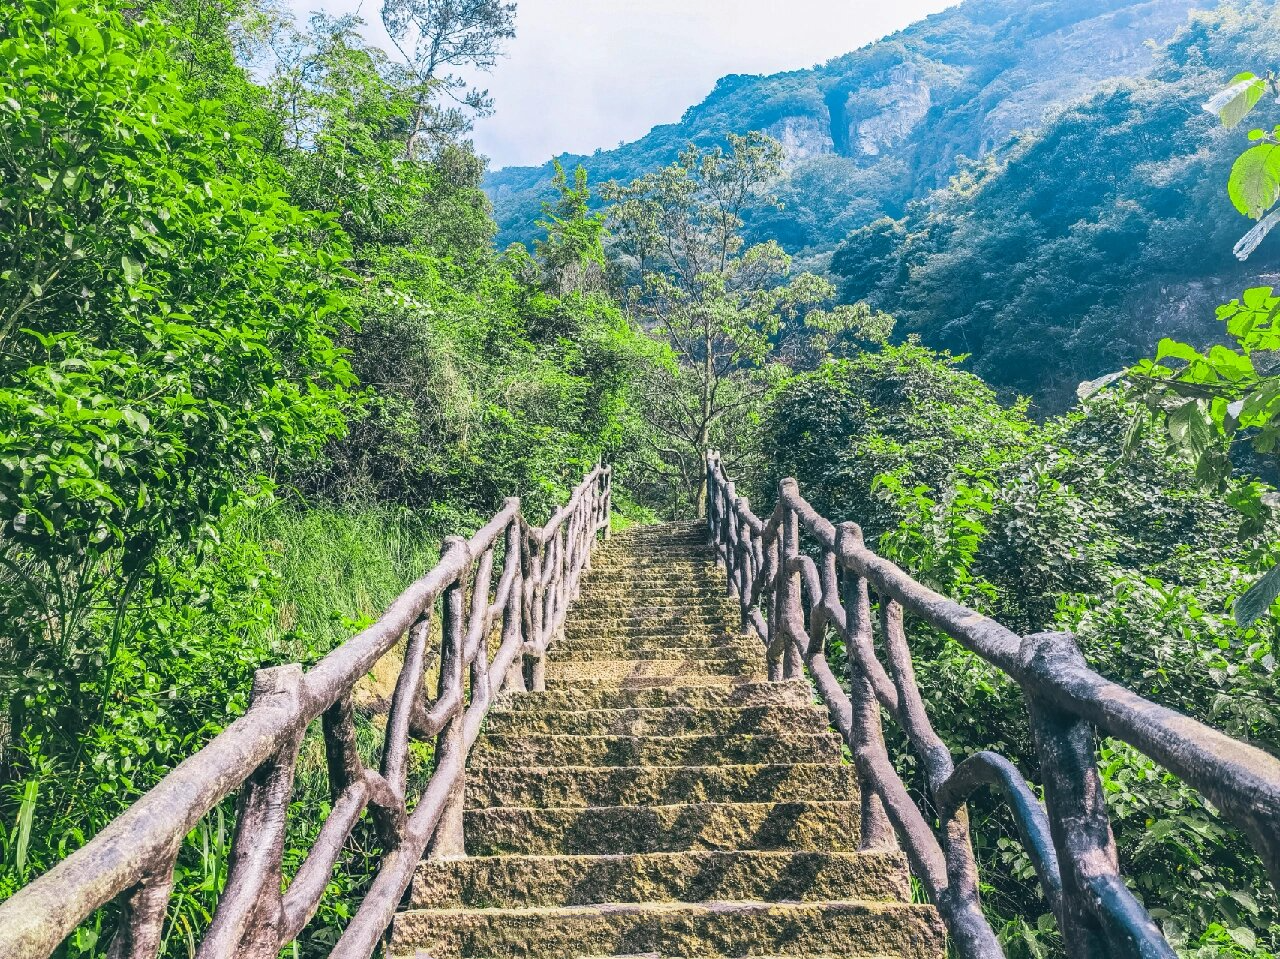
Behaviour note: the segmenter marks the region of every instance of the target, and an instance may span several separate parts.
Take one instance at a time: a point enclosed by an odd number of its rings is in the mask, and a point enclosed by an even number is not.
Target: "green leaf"
[[[128,255],[121,256],[121,263],[124,273],[126,282],[131,286],[137,284],[141,279],[143,267],[141,262]]]
[[[1255,146],[1241,154],[1233,166],[1228,183],[1228,193],[1233,203],[1241,213],[1253,219],[1260,219],[1275,203],[1280,194],[1280,146],[1268,143]]]
[[[1216,95],[1203,105],[1205,110],[1219,117],[1225,127],[1234,128],[1248,115],[1265,94],[1267,87],[1266,81],[1249,72],[1245,72],[1234,77],[1230,86]]]
[[[1167,421],[1167,429],[1174,442],[1188,452],[1198,462],[1213,443],[1215,430],[1209,416],[1203,400],[1194,399],[1185,403],[1169,414]]]
[[[1233,611],[1237,624],[1242,627],[1248,627],[1265,615],[1280,594],[1280,566],[1276,566],[1251,587],[1247,592],[1236,601]]]
[[[122,419],[139,432],[144,434],[148,432],[151,425],[149,420],[142,412],[128,408],[124,408],[121,412]]]
[[[1158,345],[1156,357],[1157,362],[1166,358],[1180,359],[1188,362],[1192,362],[1200,358],[1200,354],[1191,346],[1166,337],[1161,339]]]

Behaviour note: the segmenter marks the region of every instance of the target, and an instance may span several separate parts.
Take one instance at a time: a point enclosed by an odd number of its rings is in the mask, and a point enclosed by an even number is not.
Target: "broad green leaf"
[[[1166,358],[1180,359],[1188,362],[1192,362],[1200,358],[1200,354],[1191,346],[1166,337],[1161,339],[1158,345],[1156,357],[1157,362]]]
[[[1267,87],[1266,81],[1249,72],[1245,72],[1236,76],[1229,87],[1217,94],[1204,104],[1205,110],[1219,117],[1225,127],[1232,128],[1238,125],[1252,110],[1265,94]]]
[[[128,255],[124,255],[120,258],[126,281],[130,286],[135,285],[140,281],[143,268],[141,262]]]
[[[1237,625],[1247,628],[1268,612],[1271,606],[1280,595],[1280,566],[1276,566],[1251,587],[1247,592],[1236,601],[1233,610]]]
[[[1228,182],[1228,193],[1233,203],[1241,213],[1253,219],[1261,219],[1280,196],[1280,146],[1268,143],[1255,146],[1245,151],[1234,163]]]
[[[1167,429],[1174,442],[1188,452],[1197,462],[1213,444],[1216,430],[1209,417],[1204,400],[1193,399],[1185,403],[1168,415],[1167,422]]]
[[[149,430],[151,425],[149,420],[143,413],[129,408],[121,409],[121,415],[125,422],[141,433],[146,434]]]

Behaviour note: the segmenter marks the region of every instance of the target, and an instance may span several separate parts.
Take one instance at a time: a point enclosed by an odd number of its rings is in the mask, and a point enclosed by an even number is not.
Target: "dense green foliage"
[[[111,1],[76,8],[63,0],[0,3],[0,899],[87,839],[243,709],[254,669],[284,661],[312,662],[376,614],[431,562],[440,535],[475,528],[509,495],[522,495],[531,518],[548,511],[599,458],[622,445],[635,420],[630,401],[632,372],[649,343],[600,291],[565,279],[579,255],[600,259],[598,220],[585,211],[586,184],[562,182],[564,204],[533,256],[518,248],[498,255],[492,243],[495,228],[479,184],[482,163],[464,139],[466,116],[437,105],[438,85],[359,40],[358,21],[316,16],[304,30],[250,5],[207,8],[164,2],[127,14]],[[166,953],[184,956],[191,949],[224,880],[229,806],[196,830],[182,854]],[[352,906],[376,847],[359,834],[301,948],[321,956]],[[329,802],[321,749],[305,748],[287,861],[296,865]],[[77,934],[69,955],[101,955],[113,920],[110,910]],[[275,61],[251,76],[243,65],[268,48]],[[488,42],[503,40],[502,9],[495,10]],[[596,251],[571,243],[596,224]]]
[[[764,424],[765,460],[778,463],[777,476],[795,475],[810,502],[832,519],[857,518],[881,551],[932,585],[1024,633],[1054,628],[1075,631],[1087,658],[1104,674],[1154,699],[1272,751],[1280,749],[1280,701],[1275,684],[1275,621],[1238,629],[1229,613],[1231,598],[1244,590],[1262,557],[1238,538],[1239,518],[1157,434],[1144,436],[1135,450],[1129,435],[1136,408],[1110,392],[1041,425],[1028,420],[1024,407],[1001,407],[990,388],[944,356],[912,344],[823,366],[778,391]],[[1223,826],[1205,801],[1123,744],[1104,742],[1100,755],[1124,870],[1174,942],[1202,956],[1261,955],[1280,946],[1280,907],[1246,839]],[[920,685],[935,726],[959,756],[990,747],[1006,753],[1033,782],[1039,779],[1022,700],[1014,685],[953,642],[918,623],[909,625]],[[1015,955],[1040,956],[1053,944],[1052,923],[1010,824],[995,804],[978,807],[975,844],[984,873],[986,909],[999,921]],[[914,769],[904,742],[897,741],[905,771]],[[771,502],[768,480],[756,497]]]
[[[271,475],[308,456],[341,428],[351,372],[330,338],[347,305],[336,291],[346,244],[324,219],[292,206],[278,184],[279,169],[247,135],[228,127],[216,106],[187,99],[160,25],[144,20],[128,25],[111,9],[85,10],[53,0],[5,10],[0,92],[5,192],[0,205],[0,235],[8,267],[0,280],[4,351],[0,396],[0,489],[5,628],[0,641],[0,672],[9,730],[3,765],[14,790],[40,789],[37,841],[66,849],[95,829],[239,706],[247,676],[268,654],[249,626],[270,616],[258,550],[219,535],[228,518],[252,508],[272,487]],[[9,884],[48,859],[15,853]]]

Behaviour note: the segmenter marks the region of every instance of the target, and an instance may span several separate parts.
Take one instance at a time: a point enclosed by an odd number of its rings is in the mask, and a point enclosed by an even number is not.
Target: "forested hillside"
[[[833,257],[832,266],[845,299],[867,301],[898,316],[900,333],[917,332],[928,344],[973,356],[971,369],[1006,392],[1034,395],[1043,409],[1061,410],[1073,401],[1077,384],[1121,368],[1151,351],[1162,335],[1204,344],[1222,334],[1213,309],[1258,280],[1274,281],[1277,258],[1267,245],[1245,265],[1230,254],[1247,225],[1227,201],[1225,183],[1240,142],[1199,106],[1238,69],[1266,70],[1280,55],[1280,15],[1271,3],[1254,3],[1199,15],[1157,58],[1157,68],[1149,77],[1112,83],[1086,100],[1055,115],[1042,130],[998,156],[965,167],[947,187],[910,206],[904,217],[882,219],[854,232]]]
[[[586,157],[562,156],[563,164],[584,163],[594,181],[630,179],[668,163],[690,142],[703,146],[723,142],[726,133],[762,130],[779,139],[787,150],[787,172],[777,191],[783,209],[762,206],[747,213],[747,234],[754,239],[775,239],[793,254],[825,252],[851,232],[883,216],[900,217],[908,203],[947,183],[960,157],[976,158],[1007,147],[1021,131],[1039,129],[1045,116],[1110,79],[1144,75],[1155,63],[1150,41],[1165,42],[1184,24],[1191,10],[1213,6],[1213,0],[968,0],[894,35],[818,67],[765,77],[736,75],[723,78],[704,102],[690,108],[679,122],[657,127],[638,141]],[[530,239],[541,201],[549,197],[550,164],[535,168],[508,168],[488,174],[484,187],[494,202],[500,244]]]

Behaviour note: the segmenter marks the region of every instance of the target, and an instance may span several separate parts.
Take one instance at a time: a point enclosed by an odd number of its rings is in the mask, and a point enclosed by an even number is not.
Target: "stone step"
[[[765,649],[756,635],[731,632],[722,632],[717,634],[708,633],[680,636],[679,645],[674,647],[662,637],[641,635],[597,635],[568,637],[551,646],[551,657],[558,659],[582,658],[582,654],[598,655],[612,652],[611,658],[639,658],[652,652],[666,650],[695,658],[701,658],[724,652],[756,653]]]
[[[671,605],[659,608],[640,605],[620,606],[610,609],[588,608],[571,610],[567,626],[592,625],[603,623],[680,625],[691,624],[721,623],[727,615],[735,612],[728,604],[713,603]]]
[[[904,858],[900,852],[852,852],[703,851],[617,855],[472,857],[463,859],[424,861],[415,872],[410,899],[411,908],[498,908],[587,905],[600,903],[771,900],[807,901],[840,900],[909,901],[910,887]]]
[[[742,679],[746,663],[720,660],[655,659],[651,660],[603,659],[588,661],[557,661],[553,656],[547,663],[547,686],[581,682],[622,685],[645,681],[661,680],[668,684],[690,680],[724,679],[731,680]],[[764,659],[761,655],[757,668],[762,669]]]
[[[556,677],[549,672],[546,684],[550,691],[578,690],[587,695],[598,691],[621,690],[640,690],[673,688],[730,687],[763,683],[767,681],[767,675],[763,672],[738,675],[704,674],[689,672],[678,677],[667,675],[614,675],[592,679]]]
[[[937,914],[933,907],[894,903],[856,901],[817,903],[674,903],[480,910],[411,910],[396,916],[388,953],[394,957],[410,957],[420,948],[436,959],[483,956],[509,959],[656,954],[676,957],[820,954],[890,955],[903,959],[943,959],[944,934]]]
[[[629,598],[635,606],[659,603],[682,605],[691,605],[729,595],[722,578],[690,573],[671,577],[648,577],[641,579],[623,579],[619,578],[601,579],[582,583],[575,605],[577,609],[592,609],[597,600]]]
[[[665,636],[681,638],[687,634],[728,638],[741,634],[742,630],[734,624],[727,622],[721,617],[698,619],[691,618],[686,623],[616,619],[602,617],[598,619],[579,620],[565,627],[565,637],[573,639],[589,638],[595,636]]]
[[[817,707],[778,706],[774,707],[726,708],[693,707],[604,709],[536,713],[528,712],[492,712],[485,724],[486,734],[518,736],[545,734],[584,736],[752,736],[798,733],[826,733],[830,727],[827,712]]]
[[[672,562],[664,560],[648,566],[631,563],[621,564],[616,567],[594,566],[584,578],[581,586],[585,588],[614,583],[634,583],[639,584],[652,582],[671,583],[691,582],[701,585],[719,585],[723,589],[724,573],[713,562]]]
[[[686,559],[674,559],[663,553],[649,562],[632,558],[625,562],[611,563],[595,563],[584,578],[584,584],[593,584],[599,581],[628,581],[652,579],[675,580],[691,575],[708,581],[723,577],[724,573],[712,558]]]
[[[746,634],[742,628],[735,623],[719,619],[696,623],[682,624],[654,622],[624,622],[602,618],[598,620],[580,621],[564,631],[565,639],[618,638],[649,638],[668,637],[679,640],[689,637],[702,641],[710,638],[726,642]],[[683,643],[674,643],[671,645],[686,645]]]
[[[856,770],[851,764],[780,764],[700,766],[614,767],[481,767],[467,771],[467,807],[483,809],[498,806],[589,807],[641,805],[672,805],[682,803],[746,803],[859,800]]]
[[[702,592],[692,593],[688,599],[674,601],[664,596],[654,597],[650,603],[640,603],[630,596],[602,596],[594,604],[587,604],[580,600],[571,606],[570,618],[605,616],[616,612],[639,613],[649,610],[664,614],[688,610],[712,611],[719,609],[737,615],[739,608],[737,600],[719,591],[712,596]]]
[[[647,606],[690,606],[715,598],[730,598],[721,584],[696,584],[686,580],[674,580],[667,582],[646,579],[643,583],[591,583],[582,585],[575,603],[575,609],[616,608],[637,608]]]
[[[669,766],[742,765],[840,762],[843,743],[837,734],[825,731],[818,733],[790,733],[783,735],[743,735],[728,737],[717,735],[650,736],[522,734],[489,734],[482,737],[472,750],[468,765],[473,769],[489,766]]]
[[[633,708],[760,706],[775,705],[813,705],[817,700],[807,681],[770,682],[766,680],[732,684],[714,684],[703,687],[662,685],[654,688],[620,689],[615,687],[589,686],[578,688],[553,689],[545,692],[512,694],[502,697],[496,710],[555,712],[569,710]]]
[[[467,810],[464,815],[466,852],[471,856],[596,854],[603,850],[618,853],[712,850],[858,851],[859,805],[851,801],[826,802],[754,803],[685,803],[663,806],[622,806],[567,808],[499,807]]]
[[[656,616],[668,616],[681,613],[694,612],[712,614],[727,610],[736,611],[737,603],[726,594],[717,593],[713,595],[700,594],[690,601],[672,602],[655,602],[649,606],[630,606],[624,611],[631,615],[639,615],[649,612]],[[615,612],[612,608],[606,609],[578,604],[571,609],[570,615],[591,618]]]
[[[721,584],[692,584],[687,581],[673,581],[669,582],[648,581],[640,583],[612,583],[583,584],[574,605],[575,610],[594,609],[633,609],[649,606],[690,606],[718,598],[731,599]],[[575,611],[574,616],[582,614]]]
[[[687,647],[664,644],[660,637],[639,637],[640,642],[647,645],[634,644],[622,649],[614,642],[618,637],[602,637],[594,641],[600,645],[589,645],[593,640],[581,639],[571,646],[564,642],[551,647],[551,662],[631,661],[642,662],[674,658],[690,661],[719,661],[756,666],[766,652],[760,643],[722,642],[717,645]],[[677,640],[682,643],[689,637],[680,636]]]
[[[717,562],[717,554],[707,546],[694,543],[684,543],[672,545],[652,544],[632,544],[629,548],[595,553],[592,557],[592,570],[603,569],[656,569],[668,564],[693,564],[712,565]]]

